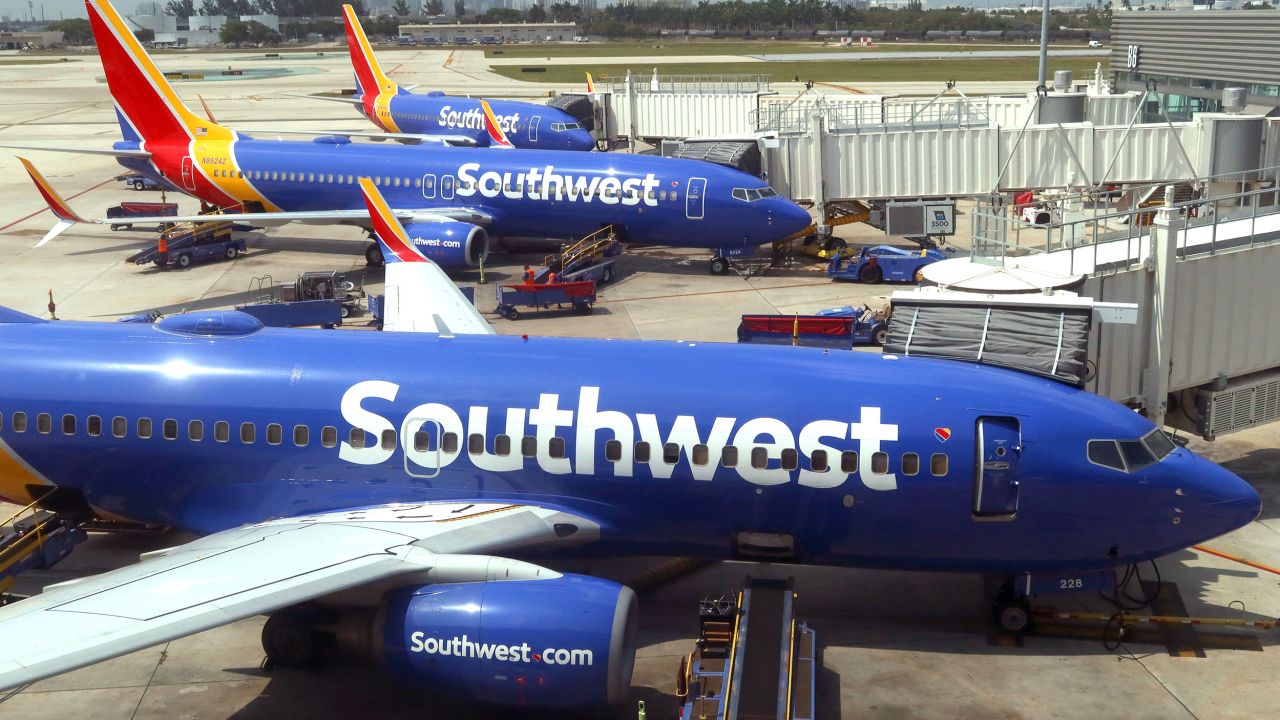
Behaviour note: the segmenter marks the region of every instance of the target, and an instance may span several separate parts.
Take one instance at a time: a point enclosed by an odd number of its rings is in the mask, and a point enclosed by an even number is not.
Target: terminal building
[[[1220,112],[1225,88],[1245,89],[1245,113],[1275,116],[1280,102],[1280,55],[1275,54],[1276,38],[1280,36],[1280,11],[1262,11],[1218,12],[1115,12],[1112,23],[1110,67],[1116,92],[1141,91],[1154,81],[1156,91],[1164,95],[1166,108],[1174,121],[1189,121],[1193,112]],[[1157,123],[1162,120],[1158,107],[1152,107],[1143,120]]]
[[[576,23],[540,23],[432,24],[402,24],[399,29],[401,38],[411,38],[415,44],[451,44],[561,42],[573,41],[578,34]]]

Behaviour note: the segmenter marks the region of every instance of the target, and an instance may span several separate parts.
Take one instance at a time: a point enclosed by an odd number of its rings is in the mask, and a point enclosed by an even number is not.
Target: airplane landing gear
[[[723,257],[714,257],[710,262],[710,273],[714,275],[726,275],[730,267],[729,260]]]
[[[367,265],[376,267],[384,265],[384,257],[378,242],[372,242],[367,247],[365,251],[365,256]]]
[[[304,610],[296,607],[283,609],[272,614],[263,628],[261,639],[263,649],[266,654],[268,667],[299,667],[307,665],[317,657],[318,643],[316,633],[312,626],[312,617]]]
[[[993,617],[998,627],[1006,632],[1018,635],[1024,635],[1031,628],[1032,618],[1030,604],[1026,599],[1008,596],[997,597],[993,605]]]

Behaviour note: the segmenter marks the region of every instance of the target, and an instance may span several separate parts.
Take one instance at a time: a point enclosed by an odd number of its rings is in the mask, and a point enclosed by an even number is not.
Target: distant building
[[[1151,81],[1163,98],[1173,120],[1186,120],[1195,112],[1213,112],[1222,110],[1223,91],[1230,87],[1244,88],[1250,111],[1268,114],[1280,107],[1280,11],[1259,10],[1231,12],[1117,12],[1112,19],[1110,68],[1117,91],[1144,90]],[[1144,119],[1150,122],[1162,121],[1158,106],[1152,104]]]
[[[64,39],[62,31],[15,31],[13,32],[0,32],[0,49],[9,50],[17,50],[31,48],[47,48],[62,44]]]
[[[570,42],[578,33],[575,23],[517,23],[455,24],[401,24],[399,30],[401,37],[412,36],[416,44],[473,44],[485,42]]]
[[[154,43],[191,47],[207,47],[221,43],[220,32],[227,21],[227,16],[194,16],[183,18],[162,14],[136,14],[124,16],[125,21],[134,32],[143,29],[150,29],[155,35]],[[279,17],[275,15],[245,15],[237,18],[244,22],[256,21],[275,31],[279,32]],[[143,3],[138,9],[147,9],[154,3]]]

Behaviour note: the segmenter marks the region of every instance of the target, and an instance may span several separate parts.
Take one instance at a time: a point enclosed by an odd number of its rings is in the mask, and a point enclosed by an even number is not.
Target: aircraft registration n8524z
[[[253,139],[194,114],[183,104],[116,11],[106,0],[88,0],[86,6],[125,140],[98,152],[117,156],[121,164],[216,206],[245,209],[223,213],[222,218],[266,225],[294,221],[369,225],[357,177],[371,177],[415,243],[443,267],[475,267],[484,258],[488,235],[578,239],[612,224],[626,242],[711,249],[715,271],[727,269],[725,257],[791,236],[811,224],[809,212],[778,195],[760,179],[734,169],[699,161],[623,154],[443,147],[409,147],[353,143],[345,137],[321,137],[312,142]],[[44,180],[32,174],[59,221],[41,243],[84,219],[67,208]],[[132,218],[135,223],[209,220],[207,216]],[[484,112],[489,131],[498,142],[509,144],[490,111]],[[379,260],[375,243],[367,251],[371,263]]]
[[[1053,381],[1007,370],[953,361],[727,344],[512,337],[473,333],[342,333],[265,328],[249,315],[216,311],[173,316],[154,325],[46,321],[0,309],[0,495],[21,504],[39,498],[67,513],[94,513],[180,527],[207,537],[0,609],[0,687],[9,687],[249,616],[274,611],[262,634],[267,655],[280,663],[303,662],[315,633],[332,633],[417,684],[503,703],[555,708],[620,701],[628,690],[635,648],[636,604],[633,591],[604,579],[552,571],[535,563],[540,552],[563,556],[684,555],[715,559],[741,557],[808,564],[995,573],[1016,588],[1024,578],[1097,572],[1162,556],[1246,525],[1260,513],[1259,495],[1237,476],[1175,444],[1148,421],[1120,405]],[[402,264],[424,263],[368,180],[369,209],[396,240],[387,250]],[[733,377],[754,392],[726,392],[714,377]],[[324,600],[344,592],[342,610]]]
[[[362,114],[387,133],[386,137],[407,141],[442,138],[453,145],[490,146],[491,138],[486,129],[484,109],[477,98],[452,96],[439,92],[415,94],[391,80],[382,70],[352,6],[344,4],[343,11],[349,52],[356,78],[356,94],[352,97],[310,96],[319,99],[355,104]],[[573,116],[556,108],[528,102],[488,100],[489,105],[501,129],[515,148],[578,151],[589,151],[595,148],[595,141],[590,132]]]

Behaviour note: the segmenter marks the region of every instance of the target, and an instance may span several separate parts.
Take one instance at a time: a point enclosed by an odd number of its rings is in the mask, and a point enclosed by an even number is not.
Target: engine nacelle
[[[638,609],[634,591],[609,580],[566,574],[557,579],[432,585],[393,592],[371,630],[381,634],[369,639],[381,644],[381,655],[393,672],[412,683],[429,686],[433,690],[499,704],[554,709],[599,706],[623,701],[629,690],[634,662]]]
[[[429,259],[446,269],[463,269],[477,267],[488,254],[488,235],[484,228],[471,223],[449,220],[439,222],[409,223],[404,226],[406,233],[416,248]]]

